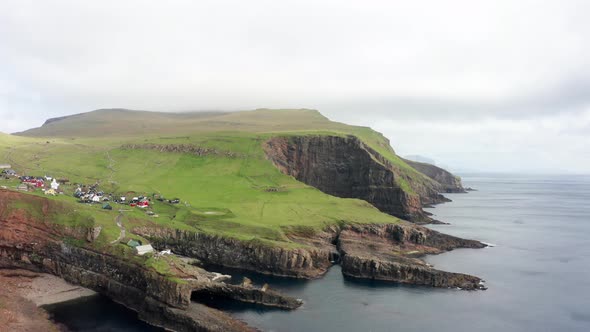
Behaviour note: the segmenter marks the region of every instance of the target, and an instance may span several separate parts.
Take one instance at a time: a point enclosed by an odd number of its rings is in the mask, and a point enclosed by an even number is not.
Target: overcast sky
[[[399,155],[421,154],[457,170],[561,172],[590,173],[590,1],[514,1],[441,0],[423,1],[275,1],[40,1],[8,0],[0,2],[0,131],[13,132],[41,125],[46,118],[110,107],[155,110],[237,110],[263,107],[316,108],[333,120],[372,127],[388,136]]]

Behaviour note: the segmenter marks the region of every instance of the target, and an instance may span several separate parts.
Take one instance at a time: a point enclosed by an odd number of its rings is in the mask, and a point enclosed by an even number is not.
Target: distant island
[[[484,248],[483,243],[442,234],[420,225],[436,222],[424,207],[449,201],[443,193],[465,193],[461,179],[424,158],[400,158],[383,135],[369,128],[332,122],[315,110],[302,109],[282,110],[262,109],[238,112],[174,113],[107,109],[47,120],[43,126],[10,135],[0,134],[0,164],[9,165],[0,179],[0,262],[3,267],[53,274],[71,283],[90,288],[138,312],[141,320],[171,329],[209,331],[248,331],[253,329],[221,312],[198,302],[200,294],[294,311],[302,302],[265,287],[253,287],[246,279],[240,286],[223,282],[227,277],[203,268],[209,264],[243,269],[276,276],[311,279],[321,277],[333,264],[340,264],[344,276],[432,287],[459,288],[467,290],[485,289],[480,277],[438,270],[423,261],[421,257],[460,248]]]

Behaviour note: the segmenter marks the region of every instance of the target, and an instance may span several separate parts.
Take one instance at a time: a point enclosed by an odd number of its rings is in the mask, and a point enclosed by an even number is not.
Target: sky
[[[14,132],[40,126],[47,118],[113,107],[159,111],[240,110],[259,108],[314,108],[336,121],[369,126],[385,134],[399,155],[424,155],[457,171],[490,171],[544,173],[590,173],[590,19],[590,1],[465,0],[397,1],[306,1],[221,1],[42,1],[10,0],[0,1],[0,132]]]

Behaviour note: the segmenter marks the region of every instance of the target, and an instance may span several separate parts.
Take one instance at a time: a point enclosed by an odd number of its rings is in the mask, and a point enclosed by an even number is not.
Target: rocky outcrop
[[[424,179],[423,183],[412,183],[415,193],[411,193],[399,183],[408,183],[407,175],[381,155],[354,136],[309,136],[273,137],[265,143],[264,148],[267,156],[276,166],[282,172],[291,176],[330,195],[347,198],[358,198],[367,201],[382,211],[400,218],[417,222],[427,222],[432,221],[422,209],[422,203],[429,204],[443,202],[444,198],[438,192],[435,185]]]
[[[265,290],[251,286],[240,286],[222,283],[212,283],[193,292],[193,298],[201,296],[216,298],[224,298],[254,304],[263,304],[268,307],[273,307],[283,309],[294,309],[299,307],[302,303],[301,301],[293,298],[283,296],[275,291],[269,289]]]
[[[342,272],[345,276],[355,278],[388,281],[393,281],[398,283],[436,287],[449,288],[458,288],[468,290],[485,289],[480,278],[464,274],[447,272],[434,269],[426,265],[417,263],[399,262],[388,260],[382,260],[356,256],[349,254],[343,257],[342,262]]]
[[[344,228],[340,233],[338,240],[338,246],[342,257],[341,262],[343,274],[350,277],[375,280],[392,281],[400,283],[436,287],[455,287],[469,290],[485,288],[480,278],[468,275],[437,270],[423,261],[418,257],[428,254],[437,254],[457,248],[482,248],[486,246],[478,241],[462,239],[439,233],[423,227],[412,225],[352,225]]]
[[[466,189],[462,186],[461,178],[439,167],[427,163],[417,162],[405,159],[404,161],[413,168],[432,179],[439,183],[440,187],[439,191],[446,193],[465,193]]]
[[[211,155],[222,156],[232,158],[240,157],[241,155],[235,152],[229,151],[221,151],[213,148],[203,147],[198,146],[190,144],[161,144],[148,143],[144,144],[125,144],[121,146],[122,149],[133,150],[137,149],[146,150],[154,150],[159,152],[180,153],[189,154],[199,156],[206,156]]]
[[[486,246],[478,241],[463,239],[443,234],[424,227],[404,222],[397,224],[355,224],[333,225],[318,233],[295,231],[287,236],[302,247],[297,249],[285,249],[263,244],[259,241],[243,241],[236,239],[224,238],[199,233],[159,228],[137,228],[132,231],[149,238],[156,247],[171,248],[176,252],[198,259],[205,263],[220,265],[275,275],[302,278],[315,278],[324,274],[332,264],[341,263],[343,275],[357,278],[390,281],[401,283],[437,287],[456,287],[464,289],[484,289],[479,278],[468,275],[437,270],[419,258],[427,254],[438,254],[457,248],[482,248]],[[230,290],[227,284],[219,294],[241,294]],[[255,299],[264,294],[258,292]]]
[[[315,278],[324,274],[331,265],[331,251],[323,248],[298,248],[292,249],[268,245],[261,241],[243,241],[233,238],[217,236],[202,233],[162,228],[135,227],[132,232],[150,239],[155,248],[172,248],[175,253],[196,258],[204,263],[255,271],[260,273],[281,276],[303,278]]]

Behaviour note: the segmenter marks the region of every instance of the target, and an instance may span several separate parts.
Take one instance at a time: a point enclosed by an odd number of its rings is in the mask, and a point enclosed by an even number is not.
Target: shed
[[[0,169],[10,169],[12,168],[10,164],[0,164]]]
[[[24,191],[28,191],[28,187],[27,185],[23,183],[24,184],[21,184],[17,186],[17,190]]]
[[[113,209],[111,205],[107,203],[105,203],[104,205],[103,203],[102,209],[108,210],[112,210]]]
[[[130,247],[135,248],[139,246],[141,246],[141,242],[132,239],[128,241],[127,244]]]
[[[145,245],[136,246],[135,249],[137,254],[139,255],[143,255],[147,253],[150,253],[154,251],[154,248],[149,244]]]

